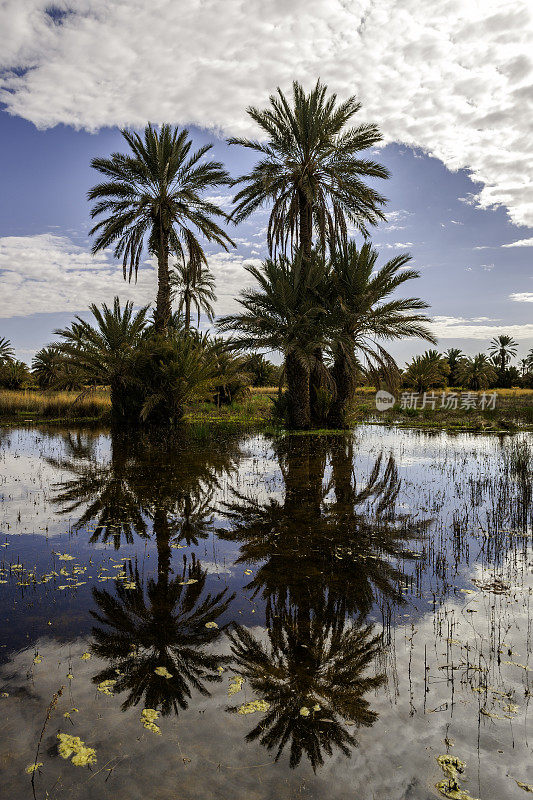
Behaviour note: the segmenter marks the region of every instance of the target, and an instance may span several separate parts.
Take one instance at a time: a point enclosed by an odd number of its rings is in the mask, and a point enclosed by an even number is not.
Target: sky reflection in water
[[[0,633],[1,687],[0,772],[9,797],[26,798],[32,793],[26,767],[34,762],[37,744],[53,694],[64,688],[46,726],[37,761],[44,763],[35,777],[36,797],[125,798],[229,798],[426,798],[439,795],[435,785],[445,777],[435,757],[449,752],[467,764],[457,784],[473,798],[524,797],[517,781],[533,784],[528,734],[531,679],[532,485],[520,459],[532,437],[453,436],[362,426],[351,436],[259,436],[190,430],[178,438],[120,437],[103,431],[9,430],[0,431],[0,502],[2,627]],[[64,760],[57,754],[57,732],[78,736],[98,754],[92,771]],[[141,711],[155,709],[155,731],[142,726]]]

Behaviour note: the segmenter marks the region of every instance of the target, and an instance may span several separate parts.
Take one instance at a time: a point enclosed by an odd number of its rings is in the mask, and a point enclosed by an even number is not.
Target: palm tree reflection
[[[226,612],[234,596],[227,594],[227,588],[214,595],[204,593],[207,573],[193,555],[189,562],[184,555],[182,570],[170,580],[170,562],[165,552],[159,562],[158,577],[148,579],[145,592],[138,567],[130,567],[129,580],[135,583],[135,588],[127,588],[128,584],[117,582],[116,593],[92,589],[97,609],[90,612],[101,625],[93,628],[93,652],[109,664],[92,679],[97,684],[107,680],[115,680],[114,693],[128,693],[122,704],[123,710],[143,702],[146,707],[157,709],[164,715],[187,708],[193,689],[205,696],[210,696],[206,684],[221,681],[220,669],[232,659],[216,654],[212,649],[222,630],[214,625],[206,628]],[[157,673],[162,667],[168,677]]]
[[[241,543],[238,562],[256,570],[248,587],[266,601],[267,634],[262,639],[239,625],[230,634],[236,672],[246,679],[258,697],[269,706],[246,739],[259,741],[279,758],[288,747],[290,767],[296,767],[305,753],[315,771],[336,747],[348,756],[357,742],[353,727],[370,726],[376,718],[365,695],[382,684],[385,677],[371,669],[381,650],[381,636],[363,621],[377,599],[391,603],[402,603],[403,565],[416,557],[411,544],[422,537],[429,522],[419,521],[395,509],[401,481],[393,458],[377,457],[367,479],[358,486],[353,473],[353,439],[314,436],[279,439],[275,445],[285,485],[284,500],[272,498],[262,502],[238,493],[226,509],[234,524],[231,531],[220,531],[218,535]],[[328,480],[323,479],[329,461]]]

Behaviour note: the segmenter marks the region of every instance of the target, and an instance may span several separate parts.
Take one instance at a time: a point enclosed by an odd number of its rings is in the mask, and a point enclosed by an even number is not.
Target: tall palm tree
[[[92,325],[77,315],[70,327],[53,332],[64,340],[58,344],[59,353],[67,359],[70,367],[81,382],[91,385],[110,385],[112,406],[115,414],[124,415],[128,401],[126,390],[131,371],[131,361],[135,355],[147,323],[148,305],[133,313],[133,303],[129,300],[122,309],[119,298],[115,296],[112,310],[104,303],[101,308],[92,303],[89,307],[97,325]]]
[[[238,331],[231,344],[235,348],[258,350],[266,349],[283,352],[288,390],[288,404],[291,426],[297,428],[308,428],[311,420],[309,381],[310,371],[315,359],[316,350],[323,347],[327,338],[327,320],[321,297],[324,293],[325,270],[321,259],[313,258],[309,265],[305,263],[300,253],[292,261],[283,255],[267,260],[259,267],[247,266],[246,271],[259,283],[259,288],[253,288],[242,291],[239,302],[244,311],[221,318],[217,326],[223,331]]]
[[[377,268],[378,252],[367,242],[359,250],[354,242],[350,242],[346,248],[336,250],[332,257],[329,275],[329,305],[337,310],[340,323],[338,335],[333,338],[332,354],[333,360],[332,376],[336,387],[335,397],[329,412],[328,421],[334,427],[345,427],[347,406],[354,389],[354,375],[362,365],[371,378],[378,369],[391,376],[398,372],[395,362],[380,342],[406,337],[419,337],[434,343],[436,339],[427,327],[430,318],[419,312],[429,307],[423,300],[414,297],[390,299],[397,289],[410,280],[419,277],[419,271],[406,268],[412,258],[407,254],[397,256]]]
[[[184,310],[185,328],[189,330],[191,318],[191,305],[196,308],[199,327],[201,310],[205,313],[209,321],[213,323],[214,315],[214,309],[213,304],[217,299],[215,292],[215,283],[214,278],[207,268],[198,273],[189,260],[187,263],[180,263],[176,264],[170,278],[171,289],[179,296],[178,307],[179,314]]]
[[[413,388],[418,392],[425,392],[430,388],[443,387],[446,385],[447,379],[450,369],[448,362],[437,350],[428,350],[423,355],[414,357],[407,366],[404,376],[404,380],[406,385]]]
[[[472,357],[464,358],[459,363],[457,370],[458,379],[461,385],[471,389],[484,389],[490,386],[497,379],[497,373],[495,368],[485,353],[480,353]]]
[[[251,149],[261,157],[251,172],[234,180],[233,185],[243,185],[234,198],[235,208],[231,217],[235,223],[240,223],[263,205],[271,204],[267,238],[270,253],[273,257],[278,250],[286,255],[288,246],[301,249],[304,259],[309,263],[313,246],[313,227],[317,233],[321,251],[325,251],[328,240],[333,243],[347,241],[349,226],[354,226],[365,235],[370,227],[385,219],[382,209],[385,198],[364,182],[366,178],[389,178],[389,171],[377,162],[361,157],[361,153],[379,142],[382,137],[376,125],[364,124],[354,127],[347,127],[361,107],[353,96],[338,105],[335,93],[327,97],[327,87],[319,81],[307,95],[299,83],[293,82],[292,105],[279,88],[276,95],[270,96],[270,106],[262,111],[252,106],[247,112],[266,137],[264,142],[242,138],[231,138],[228,142]]]
[[[15,353],[11,343],[8,339],[4,337],[0,337],[0,365],[8,363],[12,363],[14,360]]]
[[[510,362],[511,358],[516,355],[518,344],[511,336],[505,335],[499,335],[491,340],[489,347],[489,353],[494,359],[502,373],[505,371],[506,365]]]
[[[113,246],[115,257],[122,259],[124,278],[136,275],[145,244],[149,253],[157,257],[158,269],[158,287],[155,320],[157,331],[166,333],[171,311],[171,295],[169,257],[171,253],[190,262],[194,271],[199,272],[207,259],[198,235],[227,249],[233,242],[215,220],[227,217],[222,210],[204,196],[206,190],[228,183],[229,177],[221,162],[204,159],[212,145],[206,145],[191,153],[192,142],[187,131],[165,125],[158,130],[150,124],[145,127],[144,136],[125,130],[121,132],[130,149],[130,154],[113,153],[110,158],[94,158],[91,165],[104,175],[107,180],[94,186],[88,193],[89,200],[96,201],[90,214],[94,218],[103,216],[89,233],[97,235],[92,248],[93,253]]]

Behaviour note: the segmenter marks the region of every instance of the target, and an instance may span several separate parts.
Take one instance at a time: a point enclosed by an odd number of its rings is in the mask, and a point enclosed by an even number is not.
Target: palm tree
[[[491,340],[489,347],[489,353],[494,359],[498,366],[501,373],[505,371],[506,366],[516,354],[518,346],[517,342],[511,337],[507,335],[499,335]]]
[[[526,357],[526,359],[528,370],[533,370],[533,347],[529,352]]]
[[[82,385],[80,379],[68,358],[63,355],[57,344],[53,344],[42,348],[36,353],[32,363],[32,373],[41,389],[54,389],[52,388],[71,390],[76,389],[80,389]]]
[[[196,308],[199,326],[201,310],[207,315],[209,321],[213,323],[214,315],[214,309],[212,304],[216,302],[217,298],[215,292],[215,281],[208,269],[203,269],[199,274],[190,261],[186,263],[176,264],[170,278],[171,287],[179,297],[178,310],[180,314],[184,308],[185,328],[189,330],[191,317],[191,305]]]
[[[132,301],[128,301],[122,310],[119,298],[115,296],[112,310],[104,303],[101,308],[92,303],[89,308],[96,322],[95,327],[77,315],[70,327],[53,332],[64,340],[58,344],[58,351],[68,362],[75,375],[83,383],[91,385],[109,385],[111,389],[111,401],[114,414],[121,416],[127,415],[130,400],[127,395],[132,370],[131,363],[137,352],[147,321],[148,305],[142,308],[134,314]]]
[[[313,258],[310,264],[305,264],[302,255],[297,255],[292,261],[282,255],[275,259],[268,259],[259,267],[247,266],[246,271],[259,283],[259,288],[253,288],[242,291],[239,301],[244,310],[240,313],[221,318],[217,323],[220,330],[238,332],[230,345],[235,348],[258,350],[266,348],[282,352],[285,359],[285,368],[288,390],[288,404],[291,427],[308,429],[311,419],[309,381],[310,371],[315,359],[316,350],[323,347],[327,338],[325,311],[321,298],[324,292],[325,269],[320,258]]]
[[[457,370],[457,375],[460,385],[464,386],[471,389],[484,389],[490,386],[497,378],[497,373],[495,367],[491,363],[487,355],[482,352],[472,357],[463,358],[459,363]]]
[[[305,260],[310,262],[313,245],[313,227],[317,233],[321,251],[325,252],[327,243],[347,242],[348,226],[354,226],[366,236],[367,227],[385,219],[382,209],[385,198],[364,182],[365,178],[389,178],[388,170],[377,162],[359,157],[361,152],[377,144],[382,138],[376,125],[367,124],[346,128],[361,106],[353,97],[338,105],[335,93],[327,97],[327,87],[317,81],[313,90],[307,95],[299,83],[293,82],[292,106],[279,87],[276,95],[270,96],[270,106],[265,110],[249,107],[248,114],[266,136],[265,142],[233,137],[228,142],[253,149],[261,158],[251,172],[234,180],[233,185],[244,185],[234,198],[235,208],[231,217],[237,225],[266,203],[271,205],[267,238],[270,255],[274,256],[278,250],[286,255],[288,246],[300,249]]]
[[[104,175],[107,180],[94,186],[88,193],[89,200],[96,201],[90,214],[94,218],[105,215],[89,232],[97,236],[92,249],[93,253],[113,247],[115,257],[122,259],[124,278],[136,275],[145,244],[149,253],[157,257],[158,269],[158,287],[155,320],[157,331],[166,333],[171,311],[171,295],[169,257],[171,252],[183,260],[187,259],[196,276],[207,259],[197,234],[226,248],[234,243],[215,220],[227,217],[220,208],[204,197],[205,191],[227,183],[230,178],[220,162],[204,158],[212,146],[206,145],[191,153],[192,142],[188,137],[188,131],[164,125],[158,131],[150,124],[145,127],[144,136],[123,129],[122,134],[130,149],[130,154],[113,153],[110,158],[94,158],[91,165]]]
[[[404,376],[404,381],[406,385],[413,388],[418,392],[425,392],[430,388],[441,387],[445,387],[450,369],[448,362],[437,350],[428,350],[421,356],[415,356],[407,366]]]
[[[8,363],[12,363],[14,360],[15,353],[10,341],[4,337],[0,337],[0,366]]]
[[[329,276],[329,305],[337,310],[341,325],[337,336],[333,338],[332,355],[333,361],[332,376],[337,390],[328,417],[328,423],[334,427],[345,427],[347,406],[353,392],[355,374],[362,366],[371,379],[375,378],[378,370],[387,375],[397,375],[398,369],[394,360],[379,342],[406,337],[419,337],[434,343],[436,339],[426,326],[430,319],[419,312],[429,306],[419,298],[389,299],[392,294],[407,281],[419,277],[418,271],[405,268],[412,258],[407,254],[396,256],[381,267],[377,267],[378,252],[367,242],[359,250],[354,242],[350,242],[345,249],[336,251],[333,256]]]
[[[449,379],[449,385],[453,386],[457,386],[457,368],[460,361],[465,356],[459,348],[450,348],[444,352],[444,356],[450,368]]]

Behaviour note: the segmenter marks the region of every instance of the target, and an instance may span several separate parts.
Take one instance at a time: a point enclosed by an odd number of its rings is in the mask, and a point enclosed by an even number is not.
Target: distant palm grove
[[[261,141],[233,138],[229,144],[253,150],[258,160],[250,173],[232,179],[221,163],[209,157],[210,144],[194,151],[188,131],[166,125],[145,127],[144,135],[122,130],[127,151],[91,161],[102,180],[90,190],[93,253],[111,248],[122,264],[124,279],[134,279],[145,252],[157,260],[157,294],[153,308],[134,309],[132,302],[91,305],[92,323],[77,316],[68,327],[55,331],[58,340],[37,352],[31,370],[15,358],[11,343],[0,337],[0,388],[74,389],[82,396],[103,385],[110,388],[113,419],[118,424],[176,424],[190,404],[201,399],[230,404],[252,385],[279,385],[275,411],[284,424],[297,429],[347,426],[354,389],[361,385],[418,391],[449,386],[475,390],[517,386],[533,389],[533,349],[514,366],[518,344],[505,334],[492,339],[487,352],[468,357],[454,347],[443,353],[431,348],[400,369],[386,347],[388,342],[406,337],[436,345],[423,299],[396,293],[419,276],[406,253],[383,262],[369,239],[372,228],[385,219],[385,198],[373,185],[390,177],[386,168],[367,155],[382,138],[376,124],[353,125],[360,105],[353,97],[340,104],[319,81],[308,95],[297,82],[289,99],[278,89],[266,109],[249,108],[247,112],[262,132]],[[247,266],[251,286],[240,293],[238,312],[215,320],[216,287],[204,246],[214,243],[227,250],[236,246],[224,226],[241,222],[265,206],[269,211],[266,239],[268,256],[260,266]],[[227,213],[209,199],[215,189],[227,185],[235,187],[232,213]],[[199,332],[201,313],[215,326],[217,334]],[[283,357],[278,368],[266,357],[275,352]]]

